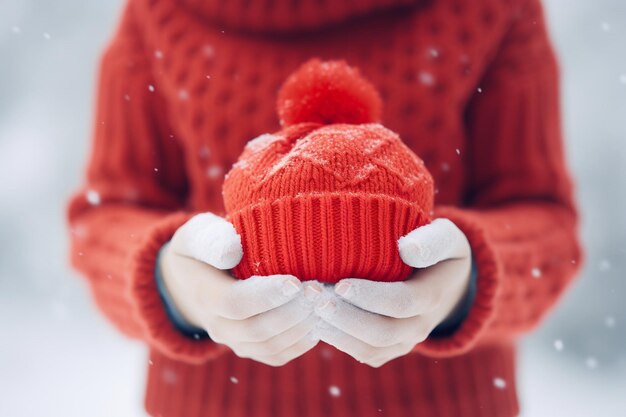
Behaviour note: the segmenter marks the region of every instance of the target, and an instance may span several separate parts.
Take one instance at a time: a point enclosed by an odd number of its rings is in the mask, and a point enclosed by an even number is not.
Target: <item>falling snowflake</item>
[[[171,369],[165,368],[162,373],[162,378],[165,383],[169,385],[172,385],[176,383],[178,378],[176,372]]]
[[[610,31],[611,27],[611,25],[607,22],[602,22],[601,25],[601,29],[605,32],[606,32]]]
[[[148,87],[148,89],[150,92],[154,92],[155,90],[155,89],[154,85],[150,84]]]
[[[459,154],[460,156],[460,149],[459,148],[455,148],[457,149],[455,150],[458,156]]]
[[[611,316],[607,316],[604,321],[606,327],[611,328],[615,327],[616,321],[615,317]]]
[[[604,259],[600,261],[599,265],[599,269],[601,272],[605,272],[610,270],[611,269],[611,265],[610,261]]]
[[[501,390],[505,389],[507,385],[506,381],[503,378],[497,377],[493,379],[493,384],[496,388]]]
[[[199,157],[202,159],[207,159],[210,155],[210,149],[208,148],[209,147],[205,145],[201,147],[199,151]]]
[[[589,356],[591,357],[587,357],[585,362],[587,367],[590,369],[594,369],[597,368],[598,364],[597,358]]]
[[[51,39],[51,35],[49,33],[45,32],[44,31],[43,36],[45,40],[49,40]]]
[[[13,26],[12,28],[12,32],[16,34],[22,33],[21,32],[21,28],[17,26]]]
[[[214,57],[215,53],[215,52],[214,48],[210,45],[206,45],[202,48],[202,52],[205,57],[209,59]]]
[[[431,47],[433,48],[429,48],[428,51],[429,56],[433,58],[437,58],[440,56],[440,52],[437,48]]]
[[[238,384],[239,380],[235,376],[231,376],[230,378],[230,382],[234,384]]]
[[[76,224],[75,226],[70,229],[72,234],[77,238],[80,239],[85,239],[88,235],[88,228],[82,224]]]
[[[128,188],[124,193],[124,198],[128,201],[137,201],[139,198],[139,192],[138,190],[133,188]]]
[[[564,347],[564,344],[562,340],[558,339],[554,341],[554,347],[558,352],[563,351]]]
[[[164,56],[162,51],[160,50],[156,50],[154,53],[155,58],[160,60],[160,59],[164,58],[162,57]]]
[[[329,349],[325,347],[322,347],[320,351],[321,357],[326,360],[331,359],[333,355],[332,351]]]
[[[333,385],[329,387],[329,392],[331,396],[335,397],[335,398],[340,396],[341,395],[341,391],[339,387],[334,385]]]
[[[482,93],[483,91],[484,90],[480,87],[478,87],[477,90],[478,93]]]
[[[222,167],[217,165],[213,165],[208,168],[207,172],[207,176],[212,179],[216,179],[223,175],[223,169]]]
[[[97,191],[93,190],[89,190],[86,194],[86,199],[89,203],[90,204],[96,206],[100,204],[101,203],[101,199],[100,195]]]
[[[178,93],[178,97],[179,99],[184,101],[189,99],[189,94],[187,90],[183,89],[180,89]]]
[[[435,81],[434,75],[429,72],[423,71],[418,73],[418,78],[419,80],[423,85],[430,86],[434,85]]]
[[[532,267],[531,273],[532,277],[536,279],[541,278],[542,274],[541,268],[535,267],[533,269]]]

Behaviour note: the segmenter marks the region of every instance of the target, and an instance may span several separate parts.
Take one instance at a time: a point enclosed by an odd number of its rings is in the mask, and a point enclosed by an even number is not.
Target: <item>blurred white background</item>
[[[146,353],[144,347],[121,337],[102,317],[91,302],[87,286],[67,266],[64,208],[68,194],[78,185],[89,144],[96,60],[116,21],[122,1],[40,0],[1,0],[0,15],[0,416],[129,417],[145,416],[142,406]],[[520,388],[524,417],[562,416],[575,417],[626,417],[626,242],[626,0],[545,0],[553,38],[561,58],[566,142],[570,164],[578,185],[578,197],[583,213],[583,237],[587,253],[586,270],[556,310],[537,332],[525,339],[520,352]]]

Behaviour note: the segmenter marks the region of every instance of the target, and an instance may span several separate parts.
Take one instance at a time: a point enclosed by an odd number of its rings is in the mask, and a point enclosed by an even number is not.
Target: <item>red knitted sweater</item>
[[[518,414],[515,384],[515,340],[543,319],[575,275],[580,259],[571,182],[565,166],[561,140],[557,67],[538,0],[250,0],[130,0],[118,29],[102,58],[93,147],[84,186],[73,198],[69,208],[72,242],[72,262],[87,278],[99,308],[122,333],[145,342],[151,348],[146,406],[150,415],[168,417],[346,417],[350,416],[507,417]],[[437,185],[435,216],[451,218],[470,240],[478,271],[477,298],[465,322],[450,336],[429,339],[415,347],[414,352],[378,368],[370,368],[323,343],[279,369],[236,357],[228,348],[210,341],[187,338],[170,323],[157,291],[153,270],[158,249],[189,216],[208,210],[223,215],[221,192],[223,177],[250,138],[279,129],[274,106],[278,87],[293,70],[314,55],[323,59],[343,59],[357,67],[380,91],[384,101],[383,123],[398,134],[424,160]]]

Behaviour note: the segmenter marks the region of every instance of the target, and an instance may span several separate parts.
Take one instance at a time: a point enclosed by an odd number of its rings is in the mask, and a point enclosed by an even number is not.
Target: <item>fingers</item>
[[[422,342],[427,336],[420,316],[402,319],[391,318],[360,309],[340,299],[336,299],[315,310],[318,315],[327,323],[349,335],[373,347],[387,347],[407,341]]]
[[[264,356],[268,357],[276,355],[293,345],[309,334],[315,327],[319,319],[315,315],[310,313],[306,319],[286,330],[268,339],[261,342],[242,342],[237,344],[234,350],[237,355],[241,357],[249,357]]]
[[[469,256],[471,252],[469,244],[465,236],[451,220],[442,218],[435,220],[429,224],[418,228],[409,233],[398,240],[398,245],[400,256],[404,263],[415,268],[426,268],[444,260]]]
[[[349,278],[341,280],[335,287],[335,293],[355,306],[368,311],[382,315],[397,318],[406,318],[416,316],[433,310],[438,306],[441,298],[439,293],[426,282],[420,285],[414,285],[413,280],[402,282],[379,282],[362,279]]]
[[[412,349],[414,345],[405,343],[401,343],[385,347],[374,347],[338,329],[330,327],[331,328],[322,328],[318,329],[320,340],[332,345],[341,351],[351,356],[358,361],[369,365],[373,367],[380,367],[385,363],[395,358],[405,355]]]
[[[305,321],[312,313],[312,309],[303,309],[299,299],[294,299],[286,304],[268,311],[243,320],[234,320],[216,316],[209,319],[209,333],[216,342],[228,344],[243,342],[264,342],[284,332]]]
[[[203,213],[195,216],[177,230],[172,239],[172,245],[179,254],[187,256],[221,269],[230,269],[235,267],[240,261],[243,255],[241,240],[233,225],[221,217],[210,213]]]
[[[215,300],[209,308],[218,315],[225,318],[236,320],[242,320],[285,304],[296,297],[302,290],[302,283],[295,277],[291,275],[273,275],[269,276],[254,276],[244,280],[235,280],[220,293],[219,299]]]
[[[278,354],[270,356],[255,356],[253,359],[271,366],[281,366],[298,357],[299,357],[314,347],[319,343],[319,339],[310,337],[307,335],[299,341]]]
[[[289,275],[255,276],[245,280],[237,280],[224,271],[215,268],[200,261],[168,252],[164,255],[167,257],[167,270],[173,270],[172,275],[185,277],[170,283],[170,290],[182,287],[188,293],[188,297],[196,299],[194,304],[206,310],[208,314],[215,314],[225,318],[236,320],[242,320],[269,310],[287,303],[302,291],[302,284],[296,277]]]

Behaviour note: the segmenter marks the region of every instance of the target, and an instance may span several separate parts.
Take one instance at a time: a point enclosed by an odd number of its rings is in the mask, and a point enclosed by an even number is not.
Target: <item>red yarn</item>
[[[348,66],[345,61],[326,61],[322,62],[318,59],[312,59],[304,64],[286,80],[279,93],[277,103],[280,121],[283,126],[307,122],[326,124],[342,123],[355,124],[378,122],[381,118],[381,99],[375,88],[366,80],[362,77],[358,69]]]

